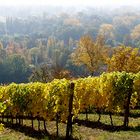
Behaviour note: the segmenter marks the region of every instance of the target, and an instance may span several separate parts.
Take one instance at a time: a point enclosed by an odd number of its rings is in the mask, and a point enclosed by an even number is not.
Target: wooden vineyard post
[[[9,121],[8,114],[7,116],[7,123]]]
[[[113,125],[112,113],[110,111],[109,113],[110,118],[111,122],[112,127]]]
[[[129,121],[129,117],[130,111],[129,107],[130,109],[130,103],[131,97],[132,93],[131,95],[132,91],[131,91],[127,93],[129,94],[128,95],[125,107],[124,114],[124,127],[128,127]]]
[[[21,116],[19,114],[18,118],[19,116],[19,122],[18,120],[20,126],[21,124]]]
[[[16,113],[16,124],[18,124],[18,117]]]
[[[66,134],[66,139],[71,139],[72,133],[72,118],[73,114],[72,113],[73,103],[74,89],[74,83],[71,83],[70,86],[70,92],[69,105],[69,111],[68,109],[69,113],[68,120],[67,121]]]
[[[88,121],[88,109],[86,107],[86,121]]]
[[[59,116],[57,112],[56,115],[56,135],[58,138],[59,134],[59,125],[58,127],[59,123]]]
[[[1,121],[4,122],[3,113],[1,116]]]
[[[4,114],[2,114],[2,122],[4,122]]]
[[[129,121],[130,108],[131,98],[133,90],[133,80],[131,79],[130,83],[131,87],[130,85],[127,93],[127,94],[125,106],[124,115],[124,127],[128,127]]]
[[[33,130],[34,128],[34,119],[32,114],[31,111],[29,115],[28,113],[28,117],[29,117],[31,121],[31,126]]]
[[[33,117],[31,120],[32,129],[34,129]]]
[[[47,132],[46,123],[45,119],[43,120],[44,128],[45,132]]]
[[[38,131],[40,131],[40,119],[38,117],[37,121],[38,119]]]
[[[19,114],[19,124],[22,125],[23,125],[23,112],[20,116]]]
[[[40,131],[40,120],[39,111],[37,116],[38,126],[38,131]]]
[[[11,122],[13,125],[13,117],[11,112],[10,111]]]

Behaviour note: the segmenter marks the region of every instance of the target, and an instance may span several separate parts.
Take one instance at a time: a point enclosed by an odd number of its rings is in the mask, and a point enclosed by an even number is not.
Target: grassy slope
[[[92,114],[89,115],[89,121],[87,122],[83,120],[85,120],[85,116],[86,115],[82,114],[79,116],[79,120],[74,126],[73,134],[75,138],[81,139],[84,140],[125,140],[123,139],[132,140],[140,140],[140,118],[130,118],[130,126],[129,130],[124,130],[118,129],[118,125],[119,126],[123,124],[123,117],[117,116],[113,116],[113,120],[115,127],[112,127],[110,124],[110,119],[108,115],[102,115],[101,122],[102,123],[97,123],[98,116],[95,113],[94,115]],[[42,133],[39,137],[36,131],[31,136],[30,131],[29,131],[25,129],[27,132],[25,133],[21,127],[21,129],[17,129],[16,131],[10,128],[6,128],[1,134],[0,136],[0,140],[35,140],[40,139],[45,140],[52,139],[56,139],[55,135],[56,133],[56,131],[55,122],[47,122],[47,129],[49,133],[49,138]],[[59,129],[60,127],[59,135],[62,136],[58,139],[62,139],[63,136],[65,136],[65,129],[66,125],[64,124],[60,124]],[[30,121],[24,121],[24,124],[26,124],[26,126],[31,126]],[[37,130],[37,122],[35,122],[35,127]]]

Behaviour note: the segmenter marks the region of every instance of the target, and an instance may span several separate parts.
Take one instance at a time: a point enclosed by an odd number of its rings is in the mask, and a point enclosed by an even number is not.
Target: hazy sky
[[[140,0],[0,0],[0,5],[79,5],[77,4],[86,5],[100,6],[109,5],[131,5],[140,4]]]

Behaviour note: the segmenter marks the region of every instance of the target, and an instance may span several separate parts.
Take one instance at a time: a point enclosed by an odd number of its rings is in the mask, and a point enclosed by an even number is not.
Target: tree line
[[[9,43],[5,49],[1,41],[0,46],[0,83],[6,83],[15,82],[17,83],[33,81],[48,82],[54,79],[68,78],[68,79],[88,76],[90,75],[94,76],[99,75],[103,72],[122,71],[136,73],[140,71],[140,52],[139,48],[122,45],[115,47],[111,47],[105,44],[104,36],[99,36],[95,39],[88,35],[86,35],[81,37],[77,42],[71,39],[69,40],[69,44],[67,45],[62,41],[58,40],[54,38],[49,38],[45,46],[41,40],[37,40],[37,46],[32,48],[26,48],[26,47],[14,42]]]

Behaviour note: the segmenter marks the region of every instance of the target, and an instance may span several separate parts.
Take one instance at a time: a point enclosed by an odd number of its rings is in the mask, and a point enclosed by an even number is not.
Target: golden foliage
[[[104,36],[106,38],[114,38],[114,33],[113,32],[114,28],[113,30],[113,25],[109,24],[103,24],[100,26],[99,33],[99,34]]]
[[[140,58],[139,49],[137,48],[128,47],[124,46],[119,46],[121,47],[118,47],[114,49],[114,53],[112,57],[110,59],[109,58],[107,62],[108,66],[108,70],[109,72],[114,71],[121,71],[119,72],[123,71],[136,73],[140,71]]]
[[[68,18],[64,20],[64,25],[71,25],[76,26],[80,26],[81,24],[79,20],[75,18]]]
[[[134,40],[136,40],[140,38],[140,24],[136,26],[135,26],[131,33],[131,38]]]
[[[104,38],[103,40],[102,36],[97,36],[99,37],[95,40],[93,40],[91,36],[86,35],[86,36],[81,37],[81,38],[78,43],[78,46],[72,55],[72,59],[74,63],[74,64],[79,65],[85,65],[90,72],[92,73],[100,69],[101,63],[102,65],[108,56],[108,49],[109,48],[105,47],[104,42]]]

